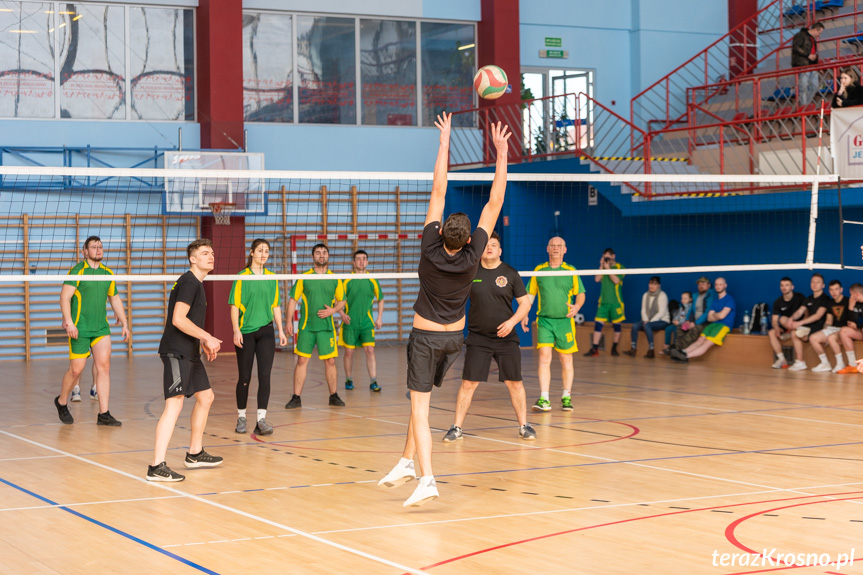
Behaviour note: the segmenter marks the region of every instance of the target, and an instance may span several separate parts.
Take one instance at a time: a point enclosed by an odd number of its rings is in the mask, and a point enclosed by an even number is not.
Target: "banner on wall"
[[[863,179],[863,106],[841,109],[833,109],[831,113],[830,128],[830,148],[833,156],[835,173],[845,179]]]

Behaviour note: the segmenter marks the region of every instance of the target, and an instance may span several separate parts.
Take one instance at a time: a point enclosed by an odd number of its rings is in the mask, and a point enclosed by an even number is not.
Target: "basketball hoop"
[[[215,221],[215,225],[224,226],[230,225],[230,216],[236,205],[235,203],[223,202],[216,202],[208,204],[211,210]]]

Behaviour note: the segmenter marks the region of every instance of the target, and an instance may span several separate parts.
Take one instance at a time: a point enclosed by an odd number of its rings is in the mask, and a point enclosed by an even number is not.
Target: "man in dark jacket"
[[[811,28],[803,28],[792,38],[791,63],[792,68],[808,66],[818,63],[817,40],[824,30],[824,25],[817,21]],[[809,104],[817,88],[819,79],[816,72],[803,72],[798,75],[798,86],[797,103],[798,107]]]

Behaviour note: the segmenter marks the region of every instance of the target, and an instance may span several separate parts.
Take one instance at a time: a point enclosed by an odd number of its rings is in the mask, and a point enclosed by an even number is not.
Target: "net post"
[[[29,363],[31,359],[30,315],[30,283],[25,281],[24,284],[24,331],[25,361]],[[29,216],[25,212],[22,217],[23,262],[24,264],[23,275],[29,275],[30,265],[29,238]]]
[[[815,241],[818,213],[819,185],[819,181],[815,180],[812,185],[810,209],[810,217],[807,246],[806,264],[811,270],[814,263],[814,253]]]
[[[839,227],[839,259],[840,269],[845,269],[844,262],[844,220],[842,208],[842,191],[841,176],[837,180],[838,205]]]

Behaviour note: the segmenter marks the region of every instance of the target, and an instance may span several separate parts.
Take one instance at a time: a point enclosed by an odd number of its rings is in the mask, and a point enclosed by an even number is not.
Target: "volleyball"
[[[474,77],[474,87],[478,95],[482,98],[492,100],[501,97],[506,91],[508,84],[507,76],[503,69],[494,65],[488,65],[479,69]]]

